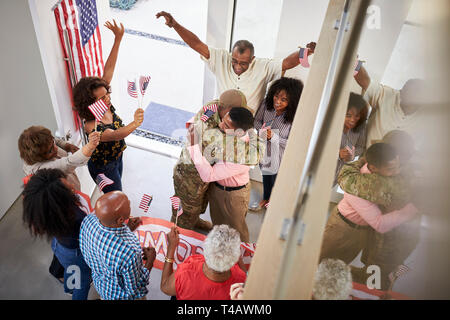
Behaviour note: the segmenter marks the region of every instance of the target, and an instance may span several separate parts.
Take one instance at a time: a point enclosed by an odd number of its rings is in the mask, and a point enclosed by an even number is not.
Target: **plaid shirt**
[[[126,300],[141,298],[148,293],[147,286],[149,282],[149,270],[143,266],[142,257],[142,250],[139,242],[135,234],[131,232],[127,225],[119,228],[109,228],[102,225],[94,213],[84,218],[80,231],[80,248],[86,262],[92,271],[92,276],[95,287],[102,299],[111,300],[121,299]]]

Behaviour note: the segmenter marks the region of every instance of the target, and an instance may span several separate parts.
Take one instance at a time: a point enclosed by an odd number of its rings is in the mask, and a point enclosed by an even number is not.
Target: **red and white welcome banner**
[[[135,232],[139,240],[142,247],[154,247],[157,255],[154,263],[154,267],[161,270],[163,269],[164,261],[167,251],[168,240],[167,239],[167,235],[174,224],[168,221],[156,218],[146,217],[141,217],[142,223]],[[203,254],[203,242],[206,236],[200,233],[178,227],[180,241],[174,258],[175,258],[174,268],[185,260],[190,256],[194,254]],[[256,244],[252,243],[241,243],[241,256],[248,270],[255,251]]]

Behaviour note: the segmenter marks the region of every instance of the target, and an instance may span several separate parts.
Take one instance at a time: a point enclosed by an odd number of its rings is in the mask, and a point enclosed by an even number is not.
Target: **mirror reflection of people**
[[[312,300],[348,300],[352,291],[352,277],[349,265],[338,259],[324,259],[319,265],[314,277],[314,283],[312,295]]]
[[[215,75],[219,94],[229,89],[237,89],[242,91],[245,95],[247,99],[248,105],[254,114],[262,101],[266,92],[268,83],[281,77],[283,72],[299,65],[299,51],[294,52],[282,60],[255,58],[253,44],[246,40],[239,40],[233,46],[231,54],[228,50],[214,48],[205,44],[193,33],[179,24],[170,13],[163,11],[156,14],[157,18],[164,17],[166,21],[166,25],[175,30],[178,34],[190,47],[201,55],[201,59],[206,62],[209,68]],[[310,42],[307,46],[309,55],[313,54],[316,46],[316,42]]]
[[[346,192],[376,204],[386,212],[400,208],[407,202],[421,203],[417,200],[420,191],[414,189],[422,185],[416,174],[417,169],[411,161],[415,151],[415,145],[411,136],[404,131],[394,130],[387,133],[383,138],[382,142],[391,146],[398,152],[400,167],[400,174],[396,176],[386,177],[379,175],[369,175],[361,173],[361,169],[366,163],[364,158],[344,166],[338,178],[341,188]],[[379,265],[381,272],[381,287],[384,291],[391,285],[389,275],[393,271],[407,259],[416,247],[420,238],[421,215],[417,214],[413,219],[405,222],[388,232],[380,233],[369,229],[368,244],[362,251],[361,262],[365,265],[361,268],[352,267],[352,273],[356,282],[365,283],[368,276],[366,268],[371,265]]]
[[[344,164],[352,161],[363,154],[366,148],[366,123],[368,111],[368,107],[366,102],[361,95],[351,92],[350,95],[345,119],[343,132],[340,145],[339,156],[335,173],[334,186],[337,182],[337,176]]]
[[[339,259],[348,264],[352,262],[358,255],[363,250],[376,244],[367,241],[372,228],[379,233],[385,233],[414,218],[418,212],[417,208],[411,203],[409,198],[403,199],[393,199],[396,201],[408,202],[397,208],[387,211],[374,203],[344,191],[344,197],[334,209],[327,222],[324,233],[320,256],[320,260],[327,258],[332,258]],[[375,185],[383,185],[383,180],[376,178],[380,177],[391,177],[400,175],[400,166],[398,153],[393,147],[385,143],[378,143],[370,146],[365,155],[367,163],[361,168],[360,173],[365,174],[372,175]],[[363,184],[354,184],[353,187],[364,190],[368,187]],[[397,192],[400,195],[402,191]]]
[[[411,79],[406,82],[401,90],[396,90],[371,79],[365,68],[361,67],[360,71],[355,76],[355,80],[361,87],[365,98],[369,103],[372,108],[367,127],[367,137],[366,146],[368,147],[372,144],[382,140],[383,136],[387,133],[393,130],[401,130],[406,132],[412,136],[416,144],[421,144],[422,137],[420,135],[419,126],[422,120],[421,109],[424,104],[424,100],[426,87],[426,81],[419,79]]]
[[[349,300],[353,287],[351,270],[349,266],[342,261],[337,259],[324,259],[318,266],[318,268],[314,276],[314,283],[312,293],[312,300]],[[244,283],[235,283],[230,288],[230,296],[231,300],[243,300],[243,296],[245,291]]]

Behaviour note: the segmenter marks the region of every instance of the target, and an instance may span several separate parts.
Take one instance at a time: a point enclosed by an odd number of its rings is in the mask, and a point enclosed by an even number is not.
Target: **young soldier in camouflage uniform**
[[[374,203],[385,213],[402,206],[411,198],[411,187],[414,176],[414,170],[407,164],[412,155],[414,148],[414,143],[411,138],[406,132],[395,130],[386,134],[382,141],[393,146],[399,154],[402,167],[400,175],[393,177],[385,177],[378,175],[361,174],[360,169],[365,163],[364,158],[343,167],[338,177],[338,182],[342,189],[346,192]],[[398,265],[402,264],[415,248],[419,240],[420,232],[420,215],[416,215],[414,219],[404,223],[392,230],[383,234],[371,229],[368,236],[367,246],[363,250],[361,261],[366,265],[362,268],[352,268],[352,273],[355,281],[365,284],[368,276],[366,269],[371,265],[378,265],[381,270],[381,289],[386,290],[389,286],[389,274],[396,269]]]
[[[233,148],[228,147],[224,153],[223,137],[225,136],[218,128],[220,121],[232,107],[246,107],[246,99],[242,92],[233,89],[225,91],[221,96],[219,100],[214,100],[210,102],[197,113],[192,120],[192,124],[197,131],[197,135],[201,140],[202,151],[211,164],[225,157],[234,159],[227,161],[237,162],[245,158],[245,164],[252,165],[256,165],[263,154],[262,142],[257,135],[252,136],[244,148],[238,144],[238,141],[233,141]],[[206,194],[209,184],[202,181],[191,159],[186,146],[184,146],[181,153],[179,160],[175,166],[173,175],[175,195],[180,198],[183,210],[183,214],[178,217],[178,226],[188,229],[198,228],[209,231],[212,227],[211,223],[199,218],[199,215],[205,212],[208,203]],[[205,122],[201,119],[206,113],[205,109],[211,108],[216,103],[218,112],[214,112]],[[172,208],[172,216],[171,221],[174,222],[176,217],[177,211]]]

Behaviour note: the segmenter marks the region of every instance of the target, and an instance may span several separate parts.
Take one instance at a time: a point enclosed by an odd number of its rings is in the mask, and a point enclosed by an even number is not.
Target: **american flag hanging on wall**
[[[97,76],[101,77],[103,74],[104,64],[102,55],[101,38],[98,22],[96,0],[62,0],[55,9],[54,12],[60,37],[61,44],[64,44],[64,38],[63,31],[67,30],[70,44],[70,48],[72,52],[75,72],[77,81],[86,76]],[[63,46],[63,50],[66,58],[68,54]]]
[[[54,13],[61,46],[64,59],[70,58],[73,62],[74,77],[75,84],[71,79],[70,65],[67,61],[65,62],[67,83],[68,85],[69,95],[72,100],[72,88],[82,77],[89,76],[97,76],[102,77],[104,68],[101,39],[97,15],[96,0],[60,0],[54,7]],[[72,110],[74,119],[75,126],[78,130],[81,126],[77,112]],[[67,31],[68,39],[70,50],[66,48],[64,36],[64,31]],[[72,57],[69,56],[71,51]],[[74,101],[71,101],[72,106]]]

